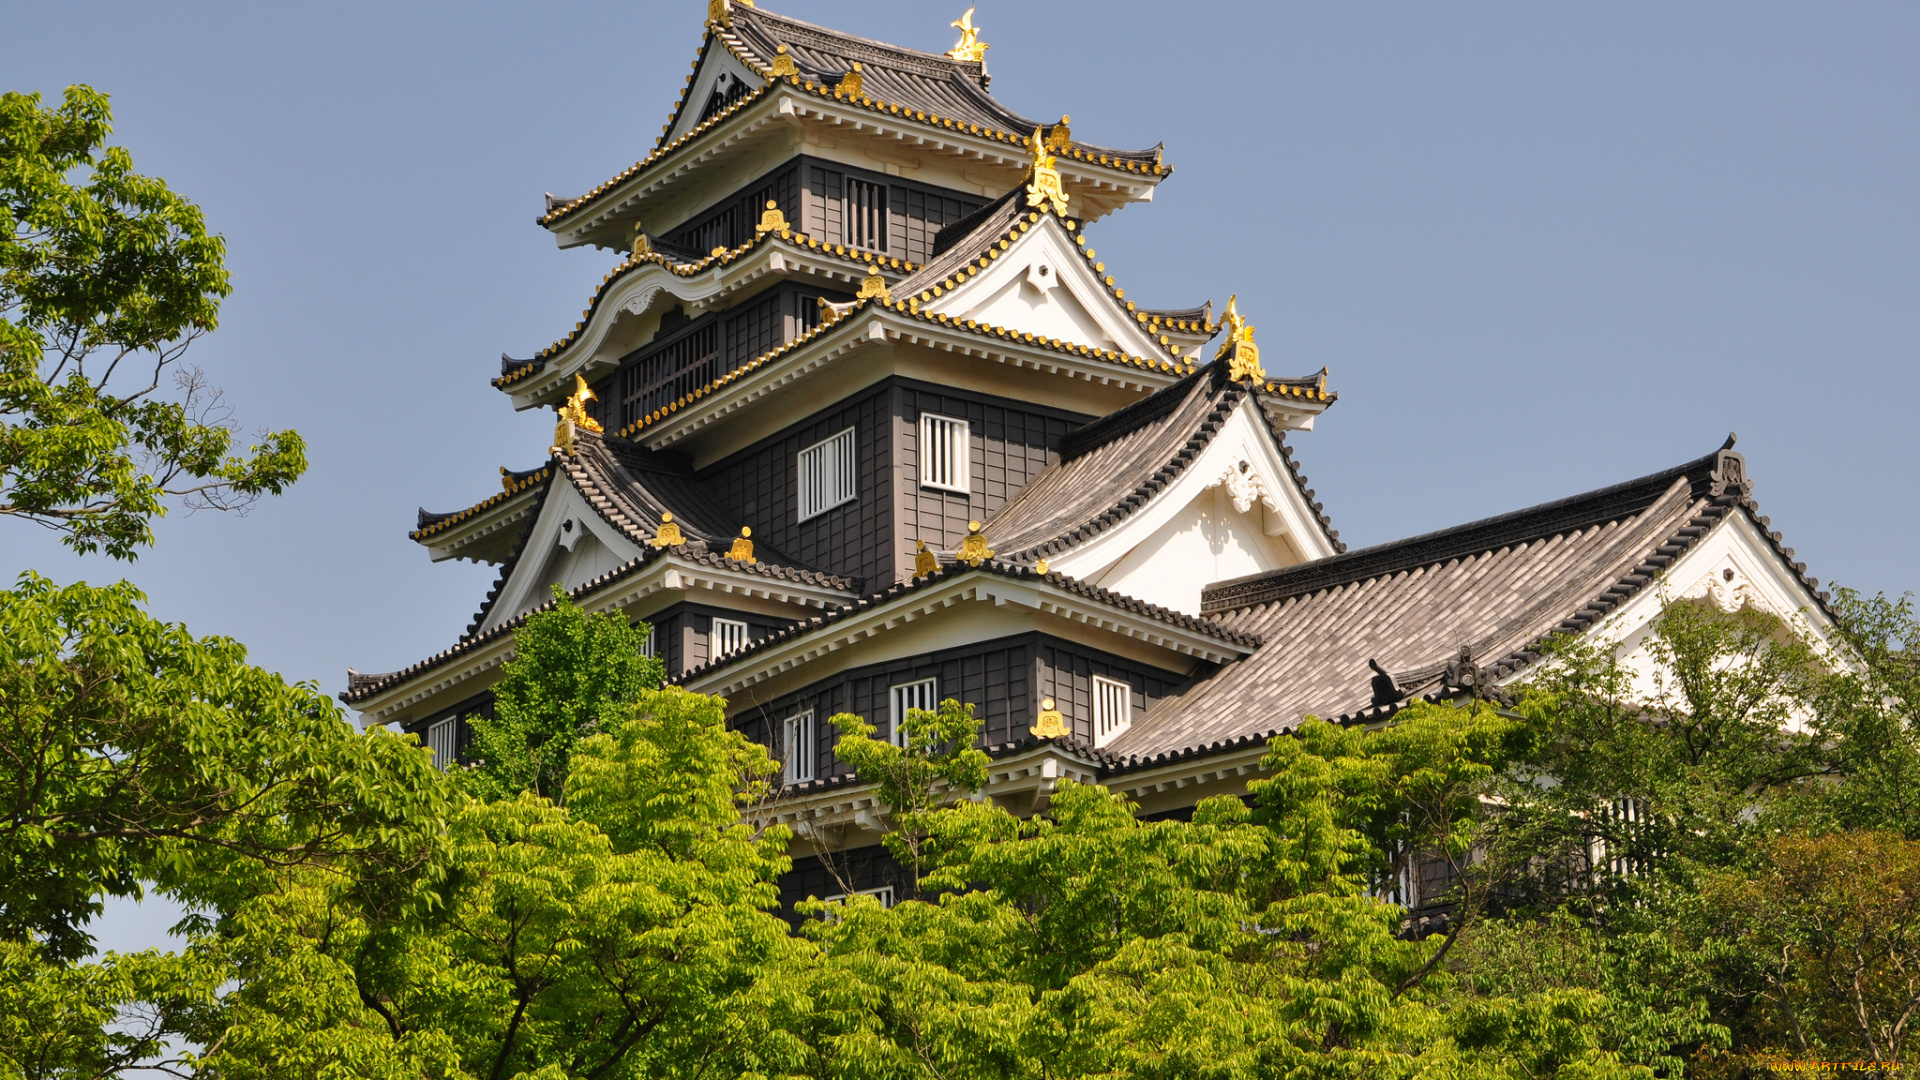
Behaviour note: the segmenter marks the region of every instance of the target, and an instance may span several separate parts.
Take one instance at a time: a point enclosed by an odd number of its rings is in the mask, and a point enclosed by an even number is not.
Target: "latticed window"
[[[711,621],[710,644],[710,658],[716,658],[745,647],[748,642],[748,624],[742,621],[714,617]]]
[[[890,741],[897,746],[905,745],[904,723],[911,708],[931,712],[937,710],[937,681],[933,678],[910,683],[891,686],[891,727],[889,735]]]
[[[845,245],[875,251],[887,251],[888,190],[885,185],[849,178],[846,183]]]
[[[1606,833],[1620,838],[1620,843],[1610,844],[1605,834],[1595,838],[1591,845],[1589,854],[1591,865],[1611,877],[1620,878],[1644,873],[1648,868],[1644,840],[1650,816],[1646,801],[1637,798],[1621,797],[1604,802],[1595,815]]]
[[[648,632],[642,642],[640,652],[643,657],[654,658],[658,656],[658,633],[657,628],[649,627]]]
[[[433,764],[437,769],[445,770],[456,762],[458,725],[458,718],[448,718],[436,721],[429,726],[427,732],[427,744],[431,752]]]
[[[715,88],[710,94],[699,116],[699,122],[703,122],[723,111],[744,97],[749,90],[745,81],[723,73],[716,82]]]
[[[923,413],[920,420],[919,458],[922,485],[965,493],[969,490],[969,426],[968,421]]]
[[[849,428],[825,440],[800,451],[797,463],[798,521],[806,521],[856,498],[855,429]]]
[[[790,784],[811,781],[816,777],[816,732],[814,711],[808,710],[783,720],[784,779]]]
[[[1131,686],[1128,682],[1095,676],[1093,680],[1093,721],[1095,745],[1103,745],[1126,729],[1131,721]]]

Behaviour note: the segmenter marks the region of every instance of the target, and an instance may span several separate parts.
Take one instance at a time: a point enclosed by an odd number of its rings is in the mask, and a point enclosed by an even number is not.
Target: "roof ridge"
[[[1682,480],[1702,491],[1718,478],[1723,460],[1740,456],[1728,450],[1720,450],[1681,465],[1607,487],[1502,514],[1273,571],[1214,583],[1203,590],[1202,611],[1210,614],[1233,610],[1459,557],[1628,516],[1649,507],[1674,484]]]

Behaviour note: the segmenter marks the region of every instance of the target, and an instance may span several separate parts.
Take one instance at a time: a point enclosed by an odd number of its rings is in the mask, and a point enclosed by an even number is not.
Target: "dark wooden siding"
[[[969,520],[988,520],[1047,466],[1058,460],[1061,443],[1068,434],[1094,419],[997,398],[960,392],[917,381],[899,380],[894,399],[898,446],[897,501],[903,565],[910,565],[914,541],[924,539],[931,545],[952,549],[966,535]],[[918,443],[922,412],[966,420],[969,425],[969,494],[920,486]]]
[[[849,891],[858,892],[889,887],[893,889],[896,902],[910,897],[912,884],[907,875],[884,847],[877,845],[830,853],[826,856],[810,855],[795,858],[791,870],[779,880],[781,916],[797,924],[800,919],[793,906],[809,898],[824,898]],[[827,865],[825,859],[832,859],[832,866]]]
[[[1077,735],[1091,739],[1092,676],[1099,675],[1129,682],[1134,688],[1134,717],[1187,681],[1183,677],[1038,632],[942,652],[848,670],[763,705],[736,712],[731,723],[782,759],[781,720],[811,708],[816,716],[816,778],[842,775],[848,771],[832,752],[839,735],[827,721],[835,714],[851,711],[876,727],[876,739],[890,736],[891,686],[935,677],[938,697],[972,704],[981,725],[981,745],[1005,743],[1026,736],[1037,716],[1041,698],[1052,697]]]
[[[802,213],[799,191],[800,165],[796,162],[789,162],[758,178],[686,223],[671,230],[661,238],[664,246],[691,255],[706,256],[716,247],[730,248],[751,240],[768,201],[776,202],[789,223],[799,220]]]
[[[755,537],[807,566],[860,579],[876,589],[895,579],[892,488],[894,446],[889,389],[882,386],[819,411],[772,437],[703,471],[701,478],[720,501],[753,528]],[[800,451],[849,427],[855,428],[857,499],[802,522],[798,521],[797,460]]]

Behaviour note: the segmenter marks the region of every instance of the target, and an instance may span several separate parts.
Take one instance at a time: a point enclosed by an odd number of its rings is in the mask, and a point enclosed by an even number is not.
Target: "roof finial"
[[[648,543],[655,548],[662,548],[685,545],[686,541],[671,512],[662,513],[662,520],[655,537]]]
[[[1229,361],[1229,379],[1236,381],[1258,381],[1264,379],[1265,374],[1259,363],[1258,347],[1254,342],[1254,327],[1237,313],[1237,294],[1231,296],[1221,324],[1228,333],[1215,357],[1216,361],[1226,357]]]
[[[870,265],[866,276],[863,280],[856,299],[861,300],[876,298],[883,303],[890,303],[892,299],[887,282],[875,265]]]
[[[757,561],[753,555],[754,545],[750,538],[751,531],[750,527],[743,526],[739,537],[733,541],[727,557],[732,560],[754,565]]]
[[[778,78],[798,75],[798,69],[786,45],[783,43],[777,46],[776,54],[767,72],[768,78]]]
[[[1063,114],[1059,122],[1048,130],[1045,146],[1050,151],[1058,151],[1068,149],[1071,143],[1070,117]]]
[[[652,253],[650,241],[645,232],[643,224],[636,222],[633,227],[633,238],[631,248],[631,258],[638,259]]]
[[[1027,187],[1027,205],[1035,207],[1050,207],[1056,215],[1064,218],[1068,212],[1069,195],[1064,191],[1060,175],[1055,167],[1056,158],[1048,149],[1040,129],[1036,127],[1029,141],[1029,148],[1033,156],[1030,181]]]
[[[994,556],[994,550],[988,546],[986,539],[981,531],[981,523],[975,520],[969,522],[969,531],[956,554],[956,558],[967,563],[975,568]]]
[[[784,232],[790,227],[776,200],[770,200],[766,202],[766,207],[756,228],[756,236],[772,232]]]
[[[851,69],[842,76],[838,84],[839,90],[845,94],[848,99],[858,99],[864,96],[862,65],[856,61],[851,64]]]
[[[929,549],[924,540],[918,540],[916,546],[914,578],[918,579],[926,577],[938,571],[940,566],[937,554]]]
[[[601,425],[585,410],[585,402],[597,400],[597,396],[586,383],[583,375],[576,373],[577,391],[557,410],[558,416],[556,425],[554,443],[549,449],[549,454],[573,456],[576,450],[576,431],[582,429],[596,433],[602,430]]]
[[[984,54],[990,46],[980,41],[978,36],[981,29],[973,24],[972,19],[975,8],[969,7],[963,16],[949,25],[961,31],[961,37],[948,54],[951,58],[962,61],[980,63],[984,61]]]
[[[1726,440],[1720,449],[1723,451],[1728,451],[1734,449],[1738,438],[1737,432],[1730,432]]]
[[[1041,709],[1037,716],[1035,725],[1030,728],[1031,732],[1036,738],[1049,739],[1067,736],[1069,732],[1065,726],[1063,714],[1056,709],[1054,700],[1046,697],[1041,704]]]

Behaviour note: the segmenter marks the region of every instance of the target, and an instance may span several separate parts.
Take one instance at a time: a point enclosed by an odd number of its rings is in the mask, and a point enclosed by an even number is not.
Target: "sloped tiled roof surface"
[[[730,28],[722,32],[732,46],[766,69],[783,43],[803,78],[834,83],[857,62],[862,65],[863,95],[879,101],[987,127],[1026,133],[1048,123],[1024,117],[1008,109],[988,93],[980,64],[897,46],[811,24],[759,8],[735,4],[730,9]],[[1157,159],[1157,148],[1135,151],[1114,150],[1075,140],[1078,147],[1115,158],[1149,162]]]
[[[1372,707],[1370,657],[1392,673],[1402,691],[1432,690],[1464,644],[1498,678],[1520,668],[1548,633],[1582,630],[1639,590],[1725,516],[1749,505],[1743,483],[1724,482],[1725,461],[1739,456],[1723,451],[1648,477],[1499,517],[1209,587],[1203,605],[1223,626],[1260,636],[1262,649],[1159,704],[1106,749],[1139,759],[1291,729],[1307,714],[1345,718]]]
[[[996,549],[1006,558],[1038,558],[1069,549],[1126,519],[1184,473],[1252,390],[1228,379],[1224,363],[1207,364],[1193,374],[1072,434],[1062,447],[1061,460],[1032,481],[983,527]],[[1338,549],[1338,536],[1323,513],[1319,520],[1330,542]],[[1290,469],[1290,477],[1298,486],[1303,479]]]

